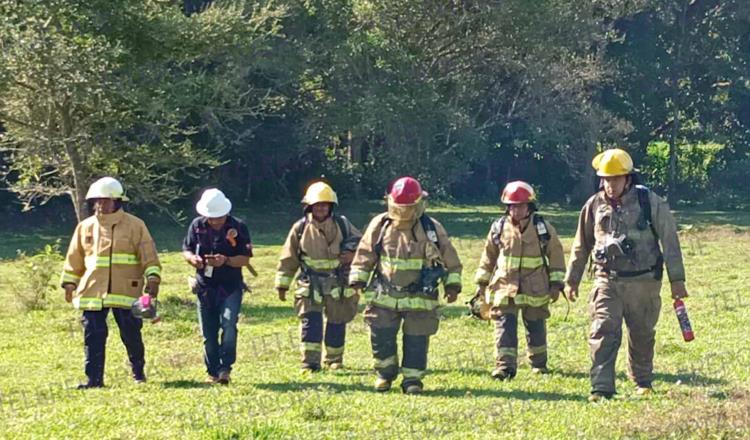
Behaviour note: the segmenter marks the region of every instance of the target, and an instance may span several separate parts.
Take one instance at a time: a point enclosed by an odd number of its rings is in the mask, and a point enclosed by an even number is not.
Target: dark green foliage
[[[651,184],[675,201],[706,202],[720,206],[740,206],[747,198],[750,109],[750,6],[741,0],[538,1],[246,0],[156,2],[120,1],[0,1],[0,109],[9,185],[27,205],[70,193],[80,215],[82,193],[93,178],[106,173],[121,176],[136,202],[177,211],[205,186],[219,185],[236,201],[298,200],[308,180],[325,174],[343,197],[381,197],[389,181],[405,173],[419,178],[435,198],[493,201],[506,181],[525,178],[536,186],[544,201],[579,202],[595,188],[590,159],[600,149],[619,145],[629,150]]]

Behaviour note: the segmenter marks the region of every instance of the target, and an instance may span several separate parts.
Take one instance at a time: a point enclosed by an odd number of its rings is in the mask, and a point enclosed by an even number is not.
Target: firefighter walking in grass
[[[370,328],[371,342],[377,376],[374,388],[378,391],[388,391],[399,373],[397,335],[403,321],[403,355],[400,371],[403,376],[402,391],[408,394],[419,394],[423,388],[422,380],[426,372],[429,338],[438,331],[438,285],[442,282],[448,303],[454,303],[461,289],[461,262],[442,225],[425,214],[425,193],[416,179],[405,177],[396,180],[387,197],[388,211],[377,216],[370,222],[357,250],[352,266],[350,284],[358,290],[365,289],[367,304],[364,317]]]
[[[635,382],[637,395],[647,395],[652,391],[655,330],[661,306],[660,293],[664,262],[667,267],[671,288],[672,297],[676,299],[686,297],[685,274],[675,221],[665,200],[638,184],[631,157],[622,149],[610,149],[596,156],[592,164],[601,180],[601,189],[587,201],[581,211],[566,278],[568,296],[573,301],[578,295],[578,289],[587,261],[591,260],[594,277],[594,286],[588,299],[592,323],[589,336],[590,351],[593,365],[590,374],[592,388],[589,400],[598,401],[612,397],[615,392],[615,363],[622,336],[623,319],[628,329],[628,376]]]
[[[80,389],[104,387],[105,348],[108,335],[107,317],[111,308],[120,332],[120,337],[126,348],[134,380],[138,383],[145,382],[145,352],[141,332],[142,320],[132,314],[131,307],[144,290],[144,278],[150,296],[157,297],[161,274],[161,268],[153,239],[143,221],[122,209],[122,203],[127,200],[120,182],[110,177],[104,177],[93,183],[87,192],[86,200],[93,205],[95,214],[83,220],[77,225],[68,249],[62,275],[62,286],[65,290],[65,299],[83,312],[86,383],[79,385]]]
[[[527,352],[533,373],[548,373],[547,363],[546,320],[550,315],[548,304],[557,300],[563,288],[564,260],[562,245],[555,229],[536,212],[535,193],[530,185],[522,181],[515,181],[506,185],[501,196],[501,202],[507,206],[506,214],[494,222],[487,237],[475,279],[478,289],[472,304],[490,311],[482,317],[493,320],[495,327],[496,364],[491,376],[499,380],[511,380],[517,373],[518,319],[521,313],[526,332]]]
[[[337,195],[329,185],[323,182],[315,182],[308,188],[302,201],[304,208],[304,217],[295,223],[289,232],[279,260],[275,282],[275,286],[280,300],[284,301],[294,278],[297,273],[294,306],[301,321],[302,372],[320,371],[322,342],[326,343],[324,364],[331,369],[342,369],[346,334],[346,325],[356,316],[359,297],[348,285],[349,269],[362,233],[345,217],[337,214],[334,210],[338,203]],[[326,318],[324,331],[324,313]]]

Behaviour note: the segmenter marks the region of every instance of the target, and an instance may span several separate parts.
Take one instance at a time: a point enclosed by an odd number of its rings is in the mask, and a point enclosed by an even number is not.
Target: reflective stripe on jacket
[[[276,288],[289,289],[298,271],[303,264],[317,273],[332,275],[339,266],[340,247],[344,236],[335,220],[330,216],[322,222],[315,220],[309,212],[302,236],[298,238],[298,229],[301,220],[295,223],[290,230],[281,252],[274,284]],[[330,294],[336,297],[340,295],[348,297],[353,295],[353,290],[348,288],[347,279],[337,280],[332,276],[322,287],[323,292],[315,292],[317,302],[321,301],[320,294]],[[309,280],[300,272],[296,280],[298,296],[309,296]],[[359,238],[362,234],[346,217],[342,217],[349,229],[349,238]]]
[[[504,223],[498,246],[491,230],[486,239],[482,256],[475,277],[475,284],[486,285],[487,303],[496,306],[509,304],[509,299],[513,298],[515,304],[539,307],[546,305],[549,301],[549,294],[551,287],[562,288],[565,264],[562,245],[555,229],[546,220],[544,223],[550,237],[546,249],[546,255],[542,257],[542,251],[539,235],[531,217],[516,225],[508,218]]]
[[[385,280],[397,289],[405,289],[410,285],[419,281],[421,268],[430,266],[430,260],[440,260],[448,273],[443,284],[460,290],[462,265],[445,229],[438,221],[431,219],[434,224],[438,239],[439,249],[429,240],[418,218],[409,227],[399,228],[386,221],[387,213],[382,213],[374,218],[369,224],[358,247],[353,263],[349,280],[350,284],[361,283],[368,283],[375,270],[379,271]],[[434,310],[440,303],[436,300],[403,291],[392,291],[381,293],[366,291],[365,296],[368,303],[393,310]],[[382,254],[378,257],[375,247],[381,234],[381,228],[385,228],[382,239]]]
[[[130,308],[134,300],[140,296],[144,287],[144,278],[161,279],[161,268],[154,242],[147,228],[142,220],[120,209],[116,213],[88,217],[77,225],[68,249],[61,279],[62,284],[76,284],[76,293],[73,300],[74,307],[83,310],[100,310],[104,307]]]

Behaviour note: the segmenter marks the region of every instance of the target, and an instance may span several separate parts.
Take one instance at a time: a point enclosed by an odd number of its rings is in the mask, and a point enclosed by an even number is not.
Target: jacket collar
[[[308,223],[312,224],[319,228],[323,228],[326,225],[333,221],[333,215],[332,213],[326,217],[323,221],[319,221],[315,219],[311,212],[306,213]]]
[[[99,224],[105,226],[111,226],[116,224],[120,222],[124,217],[126,213],[121,209],[119,209],[113,213],[109,214],[94,214]]]
[[[514,228],[518,229],[521,233],[525,231],[530,223],[533,215],[531,212],[528,216],[522,219],[517,223],[511,218],[509,214],[508,213],[508,218],[509,222]]]

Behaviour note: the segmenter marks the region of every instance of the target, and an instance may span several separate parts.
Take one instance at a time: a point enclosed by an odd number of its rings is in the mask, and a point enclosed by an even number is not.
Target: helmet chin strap
[[[122,208],[123,204],[122,200],[118,199],[112,199],[113,202],[111,212],[103,212],[96,208],[96,203],[89,201],[89,207],[90,211],[97,215],[105,215],[114,214]]]
[[[313,214],[311,213],[314,220],[322,223],[323,222],[332,216],[332,214],[330,211],[326,216],[322,218],[323,219],[317,217]]]
[[[532,202],[527,204],[528,209],[525,216],[518,220],[514,219],[510,213],[510,209],[511,205],[510,204],[506,205],[505,215],[510,219],[513,224],[518,225],[521,221],[529,219],[536,210],[536,205]]]
[[[313,210],[312,205],[305,205],[303,211],[304,214],[310,213],[314,220],[321,222],[325,221],[327,219],[332,217],[334,213],[335,204],[331,203],[327,203],[329,207],[328,214],[327,212],[326,216],[321,219],[315,216]]]
[[[515,219],[511,216],[509,216],[511,221],[514,225],[519,225],[522,221],[527,220],[530,218],[532,213],[530,211],[527,215],[522,218],[518,220]]]
[[[625,184],[619,194],[615,196],[611,197],[608,195],[604,185],[604,178],[600,178],[599,189],[603,191],[606,197],[611,200],[618,201],[622,198],[622,196],[635,184],[632,173],[626,176],[626,180]]]

